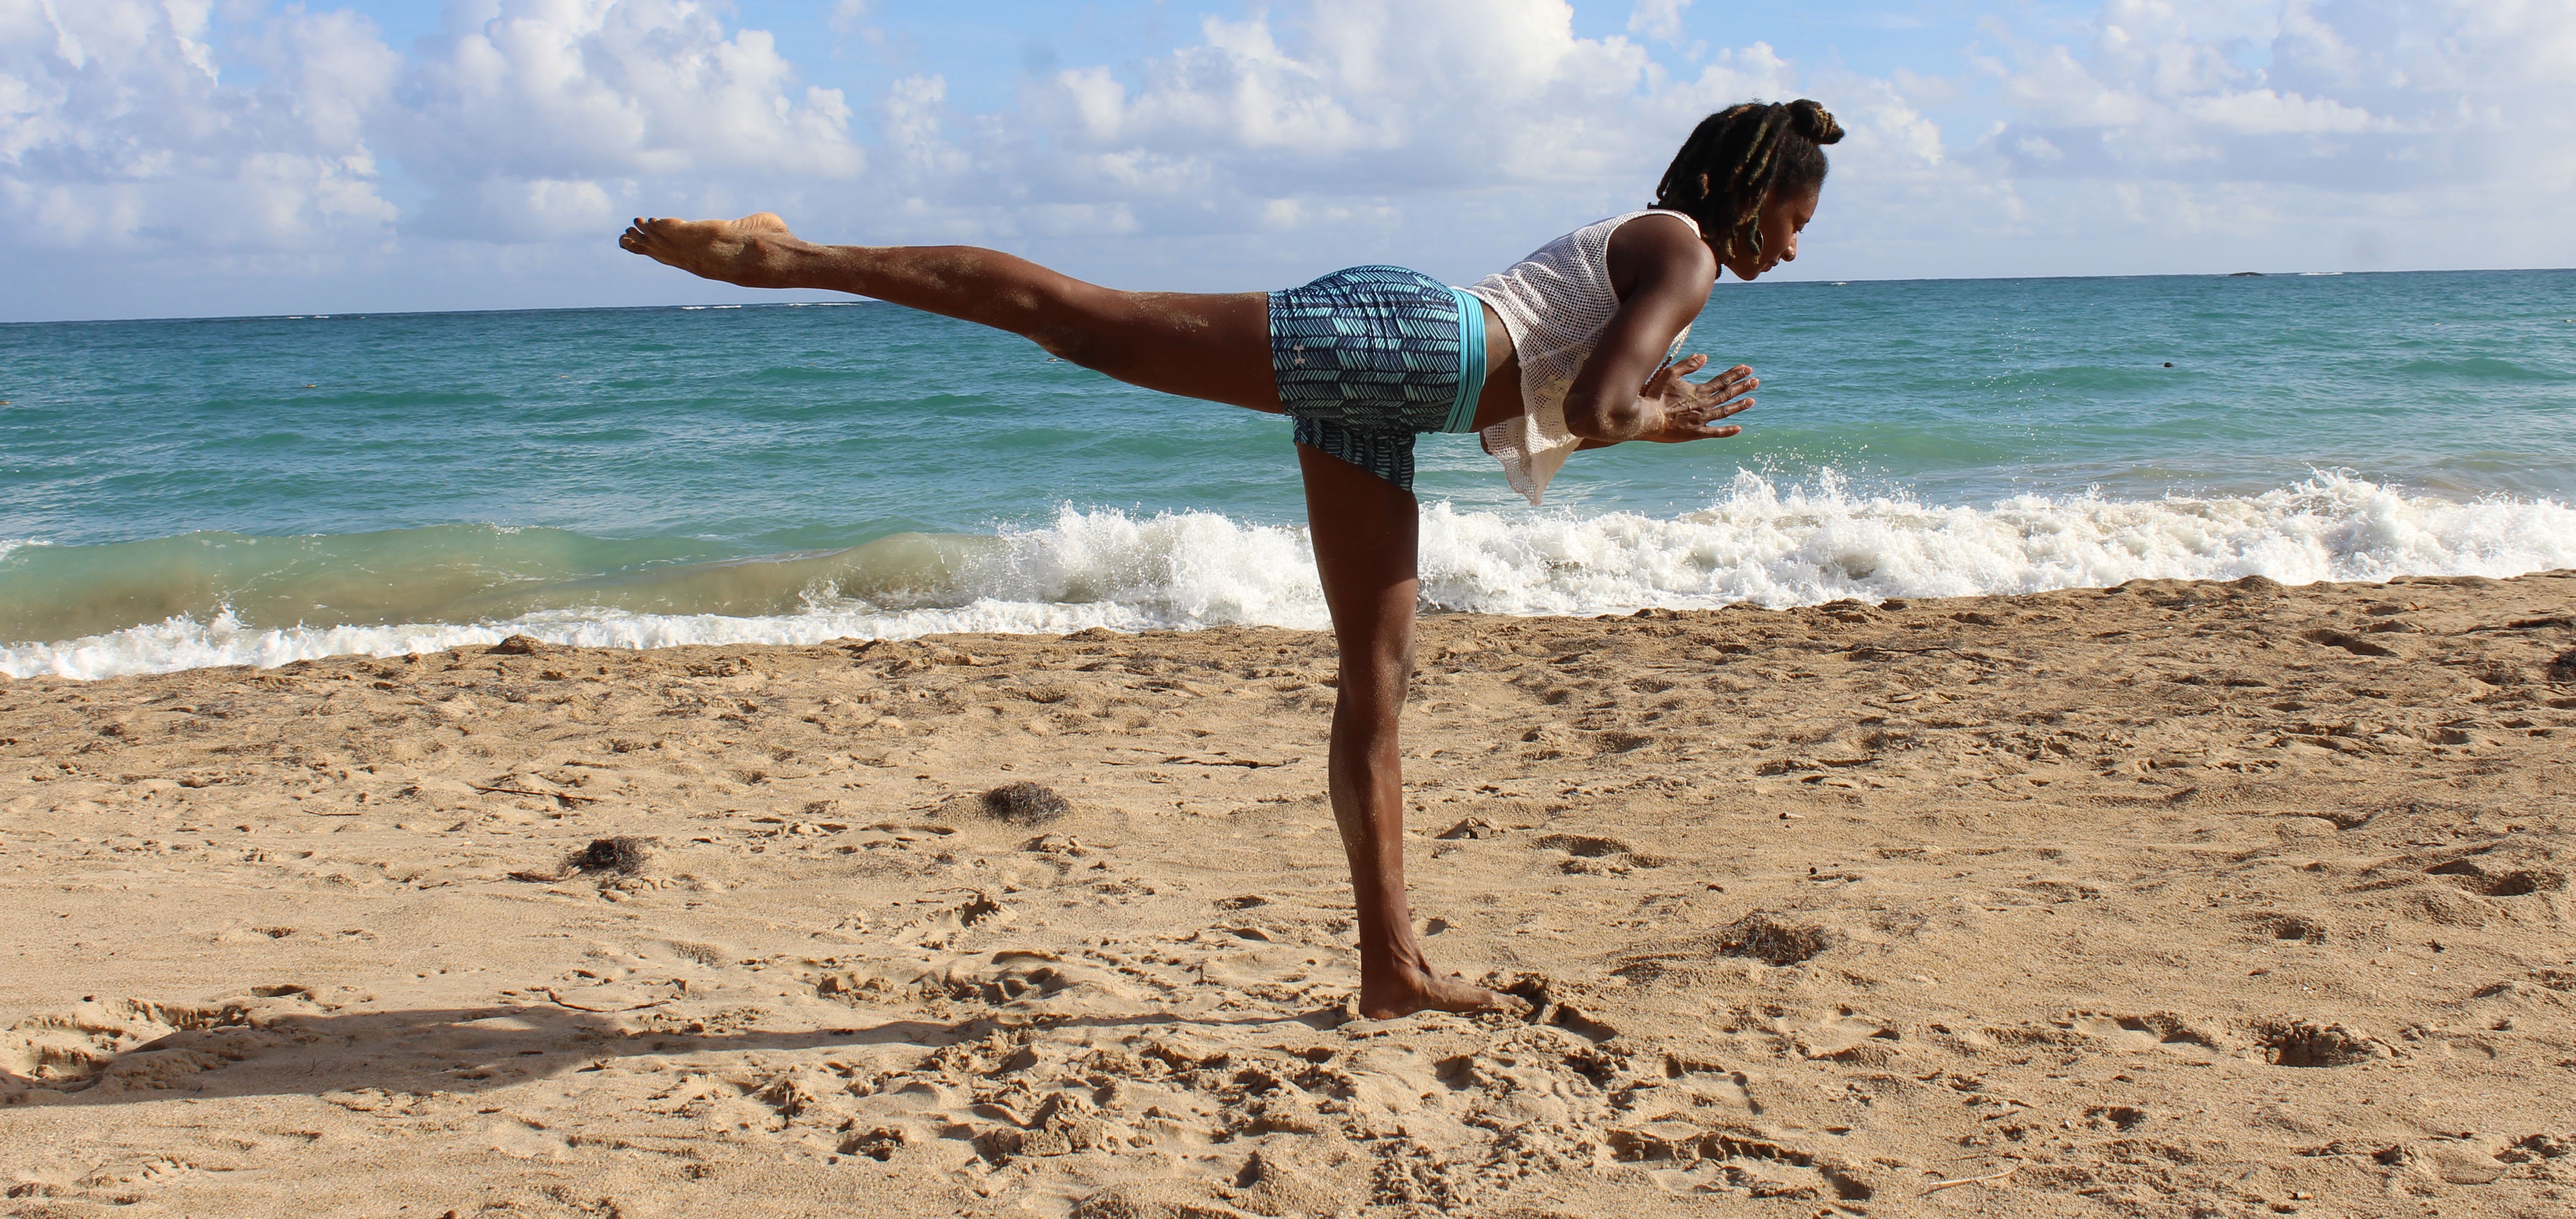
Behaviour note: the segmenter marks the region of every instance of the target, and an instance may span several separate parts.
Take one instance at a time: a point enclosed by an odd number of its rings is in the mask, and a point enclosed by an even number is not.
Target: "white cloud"
[[[1316,0],[1293,9],[1200,21],[1195,40],[1134,62],[1057,69],[1025,84],[1016,108],[996,114],[957,113],[936,78],[898,79],[880,100],[877,158],[857,190],[835,202],[816,201],[823,216],[863,227],[867,241],[1109,237],[1132,232],[1179,238],[1308,232],[1325,216],[1384,233],[1418,221],[1457,233],[1440,200],[1493,197],[1497,191],[1581,198],[1562,214],[1637,203],[1690,123],[1747,88],[1786,81],[1787,67],[1765,46],[1719,55],[1692,78],[1673,81],[1627,38],[1579,38],[1564,0]],[[1312,255],[1273,245],[1250,256],[1312,269]],[[1529,239],[1518,233],[1503,240],[1517,252]]]
[[[2079,177],[2142,177],[2204,182],[2265,182],[2366,191],[2410,191],[2423,184],[2388,167],[2439,149],[2454,170],[2491,171],[2508,160],[2495,145],[2512,142],[2519,160],[2561,180],[2576,167],[2576,144],[2533,138],[2547,131],[2566,132],[2576,108],[2576,85],[2565,65],[2576,61],[2576,6],[2504,0],[2321,4],[2291,0],[2264,26],[2249,25],[2240,11],[2193,13],[2165,0],[2111,0],[2098,12],[2085,50],[2059,45],[2019,48],[2013,63],[1991,63],[2017,113],[1995,146],[2009,155],[2026,146],[2064,149],[2048,172]],[[2260,51],[2261,66],[2240,66],[2231,51]],[[2014,158],[2021,172],[2040,172],[2040,160]]]
[[[310,255],[318,235],[361,241],[380,239],[396,211],[379,193],[378,166],[361,118],[391,86],[400,64],[363,19],[347,13],[286,12],[254,31],[247,60],[267,71],[249,83],[227,83],[219,72],[206,3],[147,4],[136,0],[0,0],[0,213],[9,216],[12,243],[40,249]]]
[[[1918,109],[1905,90],[1890,81],[1847,80],[1836,82],[1834,106],[1847,131],[1845,140],[1831,150],[1833,155],[1874,175],[1905,169],[1926,169],[1940,166],[1946,156],[1940,127]]]
[[[1684,16],[1693,0],[1637,0],[1625,25],[1629,32],[1651,39],[1668,42],[1677,41],[1682,33]]]
[[[1965,57],[1948,40],[1882,77],[1785,56],[1766,42],[1714,48],[1691,39],[1725,27],[1683,0],[1597,0],[1583,27],[1625,30],[1587,38],[1567,0],[1221,0],[1182,37],[1026,74],[1011,102],[961,104],[968,67],[923,65],[901,6],[842,0],[815,8],[807,44],[742,26],[720,0],[457,0],[441,33],[402,54],[332,0],[0,0],[0,250],[116,253],[134,267],[293,277],[326,265],[526,267],[589,258],[594,283],[624,271],[604,237],[632,213],[727,214],[768,206],[843,239],[1002,243],[1104,278],[1225,288],[1377,257],[1469,276],[1575,222],[1639,204],[1683,134],[1705,113],[1740,100],[1818,95],[1845,120],[1832,189],[1797,271],[1835,275],[2129,271],[2340,251],[2420,265],[2576,261],[2576,240],[2553,214],[2576,185],[2576,6],[2556,0],[2106,0],[2076,28],[1989,23]],[[864,93],[811,78],[871,58]]]
[[[409,62],[386,46],[368,21],[348,11],[310,12],[294,7],[227,28],[203,0],[0,0],[0,208],[13,215],[14,243],[40,248],[117,250],[179,258],[265,254],[322,262],[388,247],[399,227],[426,236],[509,242],[594,237],[637,201],[705,203],[764,184],[845,181],[862,171],[866,155],[847,130],[853,113],[840,90],[807,87],[767,32],[728,29],[712,7],[689,0],[501,0]],[[385,177],[393,166],[428,198],[398,211]]]
[[[714,8],[688,0],[503,0],[496,14],[438,45],[406,78],[388,123],[404,166],[438,192],[419,221],[423,230],[443,236],[517,240],[557,236],[570,225],[600,223],[616,210],[609,198],[634,196],[639,181],[707,178],[844,181],[862,170],[866,155],[847,133],[852,111],[840,90],[797,86],[797,72],[764,30],[727,30]]]
[[[1575,222],[1642,204],[1680,140],[1709,111],[1751,96],[1792,96],[1796,72],[1763,43],[1703,56],[1690,75],[1674,74],[1628,37],[1580,37],[1564,0],[1318,0],[1234,19],[1205,18],[1195,40],[1137,64],[1060,69],[1027,86],[1015,113],[982,117],[960,145],[976,167],[947,184],[907,177],[906,191],[948,204],[949,235],[963,216],[988,240],[1035,233],[1022,214],[1033,199],[1120,203],[1144,232],[1189,242],[1234,233],[1261,239],[1183,255],[1149,247],[1131,255],[1190,269],[1212,287],[1220,274],[1255,282],[1324,269],[1319,262],[1392,258],[1461,276],[1523,251],[1542,237],[1531,226]],[[876,239],[909,240],[923,231],[906,220],[853,215]],[[972,125],[950,115],[951,131]]]
[[[1927,263],[1936,274],[2112,273],[2181,270],[2565,265],[2576,260],[2576,239],[2556,214],[2576,181],[2576,86],[2563,67],[2576,59],[2576,8],[2561,4],[2459,0],[2294,0],[2268,9],[2214,0],[2108,0],[2074,38],[2030,39],[1995,21],[1982,28],[2000,52],[1972,51],[1973,72],[1949,82],[1898,73],[1892,82],[1819,80],[1820,91],[1849,100],[1888,85],[1900,99],[1954,112],[1989,97],[2002,108],[1976,138],[1943,146],[1938,167],[1855,157],[1811,244],[1866,264]],[[1889,122],[1847,102],[1857,145]]]
[[[2395,129],[2391,121],[2334,100],[2279,93],[2269,88],[2183,99],[2178,108],[2182,114],[2217,131],[2242,135],[2343,134]]]
[[[1465,187],[1495,179],[1523,182],[1591,176],[1638,146],[1608,120],[1634,106],[1649,76],[1645,50],[1621,38],[1584,39],[1572,33],[1572,9],[1560,0],[1421,0],[1403,5],[1370,0],[1315,0],[1286,31],[1261,14],[1239,22],[1207,19],[1200,42],[1148,63],[1132,89],[1103,67],[1062,71],[1050,85],[1069,119],[1055,133],[1076,154],[1148,153],[1209,160],[1249,191],[1274,197],[1298,184],[1328,192]]]

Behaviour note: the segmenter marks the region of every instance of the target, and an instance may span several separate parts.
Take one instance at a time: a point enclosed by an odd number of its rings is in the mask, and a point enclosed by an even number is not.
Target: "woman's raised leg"
[[[1416,938],[1406,893],[1399,723],[1413,665],[1418,577],[1418,509],[1411,493],[1336,457],[1299,444],[1313,543],[1338,646],[1340,668],[1330,747],[1328,790],[1353,876],[1362,970],[1359,1010],[1376,1020],[1423,1010],[1472,1011],[1511,1006],[1518,1001],[1432,970]]]
[[[747,287],[824,289],[862,295],[1020,334],[1061,358],[1141,387],[1264,411],[1280,409],[1271,371],[1266,294],[1130,293],[1080,281],[1016,256],[977,247],[877,247],[816,245],[796,238],[775,214],[760,213],[727,222],[639,218],[620,238],[620,247],[703,277]]]

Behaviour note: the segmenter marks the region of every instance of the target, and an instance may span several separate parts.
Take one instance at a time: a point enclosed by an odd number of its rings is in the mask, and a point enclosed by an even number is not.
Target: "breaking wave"
[[[0,673],[90,678],[236,664],[267,666],[331,655],[438,651],[519,633],[571,645],[644,648],[691,644],[790,644],[959,632],[1062,633],[1095,626],[1127,631],[1239,623],[1319,629],[1327,623],[1305,530],[1194,511],[1143,516],[1066,507],[1047,523],[986,536],[902,534],[846,549],[749,558],[719,556],[684,540],[611,541],[551,530],[458,526],[339,537],[259,539],[209,533],[96,548],[0,544],[0,639],[49,640],[0,645]],[[1584,615],[1749,602],[1775,608],[1834,600],[2022,593],[2148,578],[2373,581],[2400,575],[2512,575],[2576,565],[2576,509],[2552,499],[2443,500],[2331,473],[2253,496],[2135,500],[2028,495],[1980,506],[1932,506],[1898,495],[1857,495],[1836,477],[1787,487],[1747,472],[1707,508],[1666,518],[1616,512],[1584,516],[1425,509],[1421,531],[1422,598],[1426,609],[1524,615]]]

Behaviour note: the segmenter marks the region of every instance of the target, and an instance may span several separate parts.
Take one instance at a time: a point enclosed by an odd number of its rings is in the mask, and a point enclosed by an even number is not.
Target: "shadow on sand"
[[[194,1097],[310,1095],[366,1090],[394,1093],[473,1093],[547,1077],[604,1069],[615,1059],[656,1055],[690,1056],[907,1045],[926,1052],[1002,1031],[1092,1028],[1295,1026],[1310,1030],[1338,1026],[1344,1018],[1331,1009],[1283,1017],[1205,1017],[1160,1013],[1117,1015],[989,1014],[952,1022],[900,1019],[862,1026],[798,1030],[635,1027],[598,1014],[546,1004],[499,1004],[481,1007],[373,1012],[253,1013],[237,1008],[166,1016],[182,1025],[147,1040],[130,1025],[74,1018],[20,1024],[30,1051],[0,1066],[0,1106],[117,1104]]]

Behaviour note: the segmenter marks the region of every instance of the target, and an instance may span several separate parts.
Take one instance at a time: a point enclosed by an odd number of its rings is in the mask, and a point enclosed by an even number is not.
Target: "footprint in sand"
[[[1663,1079],[1653,1097],[1656,1104],[1678,1104],[1697,1115],[1712,1112],[1723,1115],[1759,1116],[1764,1108],[1753,1095],[1753,1078],[1747,1073],[1719,1063],[1668,1053],[1664,1059]]]
[[[2093,1014],[2075,1016],[2066,1026],[2115,1052],[2126,1053],[2166,1052],[2183,1056],[2187,1060],[2204,1062],[2216,1057],[2217,1038],[2168,1013],[2139,1017]]]
[[[1570,855],[1583,858],[1604,858],[1632,853],[1634,849],[1628,843],[1614,838],[1565,833],[1543,835],[1531,842],[1532,849],[1562,851]]]
[[[2321,945],[2327,942],[2330,933],[2322,922],[2309,918],[2297,916],[2286,916],[2273,921],[2267,928],[2276,941],[2288,941],[2313,945]]]
[[[2466,891],[2488,897],[2513,897],[2564,890],[2569,884],[2565,874],[2548,870],[2489,868],[2471,860],[2462,859],[2427,868],[2427,874],[2446,878]]]
[[[1091,1015],[1132,1009],[1140,991],[1118,982],[1108,970],[1069,959],[1056,953],[1034,950],[1008,950],[955,958],[939,971],[939,983],[949,997],[1016,1011],[1063,1015]]]
[[[1780,1019],[1775,1027],[1787,1037],[1800,1058],[1876,1066],[1890,1064],[1903,1055],[1901,1031],[1892,1023],[1845,1008],[1831,1015],[1808,1020]]]
[[[1536,850],[1565,852],[1570,858],[1559,861],[1559,870],[1571,875],[1625,875],[1634,869],[1663,867],[1673,862],[1665,857],[1636,851],[1630,844],[1615,838],[1582,834],[1556,833],[1535,838],[1529,845]]]

